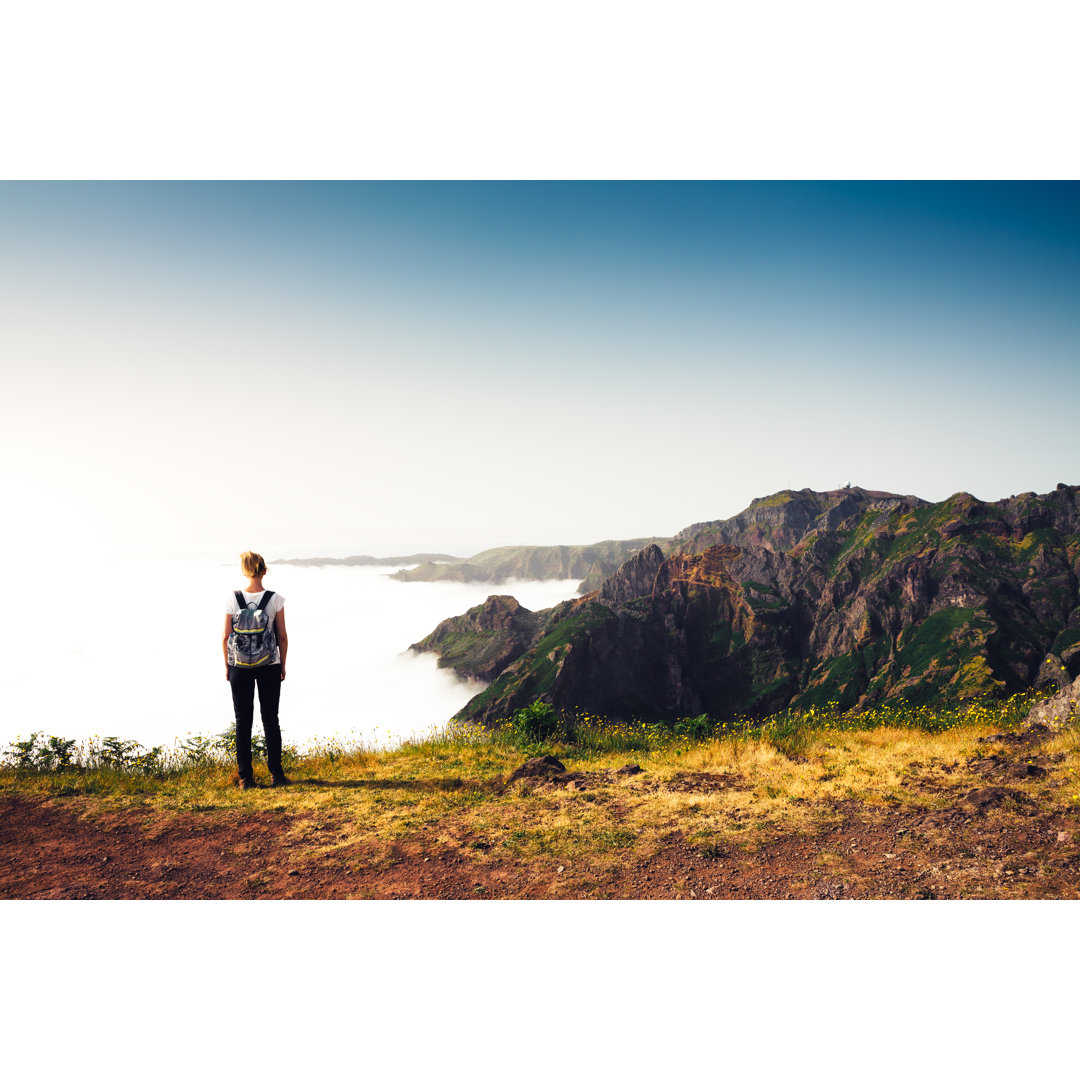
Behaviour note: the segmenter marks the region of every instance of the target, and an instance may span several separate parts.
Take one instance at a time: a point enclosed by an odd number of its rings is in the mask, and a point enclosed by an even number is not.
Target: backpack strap
[[[246,604],[240,591],[235,591],[234,596],[239,608],[242,612],[246,608]]]
[[[257,610],[264,610],[273,596],[274,595],[273,591],[265,591],[263,596],[259,602]]]

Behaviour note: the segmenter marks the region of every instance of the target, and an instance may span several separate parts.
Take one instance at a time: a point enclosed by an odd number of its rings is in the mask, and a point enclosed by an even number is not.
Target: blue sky
[[[0,183],[0,352],[8,388],[2,410],[5,481],[35,543],[65,537],[73,519],[105,549],[215,552],[254,545],[276,555],[434,547],[464,553],[495,543],[571,543],[639,535],[667,535],[693,521],[736,514],[751,498],[785,487],[829,488],[847,482],[940,498],[965,489],[986,500],[1079,480],[1080,442],[1073,416],[1080,384],[1080,186],[1060,183],[415,183]],[[237,505],[263,521],[237,523]]]

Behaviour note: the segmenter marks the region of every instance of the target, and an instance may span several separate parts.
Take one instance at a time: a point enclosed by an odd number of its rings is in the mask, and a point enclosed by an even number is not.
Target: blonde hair
[[[262,556],[249,550],[242,553],[240,557],[242,570],[245,575],[251,578],[260,577],[266,573],[266,564]]]

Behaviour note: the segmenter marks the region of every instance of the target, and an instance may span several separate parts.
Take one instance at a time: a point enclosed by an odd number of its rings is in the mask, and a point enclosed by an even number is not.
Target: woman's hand
[[[281,681],[284,681],[286,677],[286,673],[284,663],[281,667],[280,677]]]

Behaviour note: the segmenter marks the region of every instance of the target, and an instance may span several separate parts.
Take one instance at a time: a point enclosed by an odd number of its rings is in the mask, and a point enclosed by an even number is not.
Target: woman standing
[[[241,556],[241,570],[248,580],[246,588],[233,593],[227,603],[222,644],[226,667],[226,678],[231,688],[236,724],[236,749],[239,788],[246,789],[255,787],[252,765],[251,737],[255,689],[257,685],[269,767],[273,787],[289,783],[282,769],[281,756],[282,744],[278,712],[281,685],[286,673],[285,663],[288,645],[284,613],[284,597],[263,587],[266,565],[261,555],[247,550]]]

